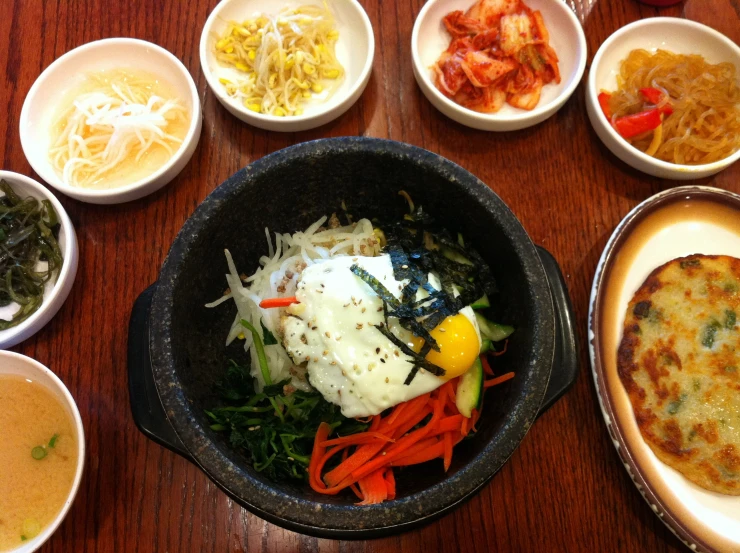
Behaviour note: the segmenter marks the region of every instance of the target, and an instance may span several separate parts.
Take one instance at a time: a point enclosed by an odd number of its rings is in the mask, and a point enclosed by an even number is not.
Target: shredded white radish
[[[260,265],[254,273],[242,279],[239,274],[229,251],[225,251],[229,271],[226,277],[230,292],[205,307],[215,307],[232,298],[237,308],[237,314],[227,336],[226,346],[236,339],[243,339],[245,349],[251,361],[250,371],[260,391],[264,384],[251,334],[241,325],[240,320],[244,319],[253,325],[260,337],[264,339],[261,323],[280,341],[280,320],[282,309],[263,309],[259,307],[260,301],[267,298],[295,296],[299,276],[305,267],[336,256],[347,255],[376,256],[380,251],[380,245],[374,233],[372,224],[367,218],[347,226],[340,226],[326,230],[321,228],[328,220],[325,215],[304,231],[291,234],[275,233],[274,245],[268,229],[264,231],[268,239],[268,255],[260,257]],[[281,344],[265,345],[265,351],[272,381],[277,382],[291,377],[293,387],[304,390],[310,390],[304,368],[295,365]],[[336,226],[339,222],[333,216],[329,226]]]
[[[172,133],[173,122],[187,120],[187,111],[177,99],[166,99],[153,92],[152,82],[142,78],[136,78],[125,72],[118,72],[109,77],[96,74],[90,76],[91,83],[95,83],[94,91],[81,94],[62,115],[58,126],[63,129],[50,150],[50,159],[66,185],[81,187],[89,187],[118,167],[126,159],[138,164],[144,155],[153,148],[160,147],[171,157],[183,139]]]

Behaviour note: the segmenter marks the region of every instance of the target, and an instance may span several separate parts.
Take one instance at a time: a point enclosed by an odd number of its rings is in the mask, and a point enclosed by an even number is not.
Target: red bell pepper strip
[[[664,93],[660,90],[652,87],[642,88],[641,87],[640,92],[646,100],[652,104],[656,105],[660,104],[664,97]],[[669,102],[660,108],[661,113],[665,114],[666,116],[673,113],[673,109]]]
[[[630,115],[617,118],[614,122],[614,126],[618,133],[624,138],[630,138],[643,133],[653,130],[659,126],[662,121],[660,109],[654,108],[649,110]]]
[[[603,112],[607,119],[611,120],[612,112],[611,114],[611,109],[609,103],[610,98],[611,100],[611,95],[605,92],[601,92],[598,96],[598,101],[600,105]]]
[[[290,297],[272,298],[265,299],[260,302],[259,306],[262,308],[273,308],[286,307],[290,305],[295,303],[299,303],[295,296]]]
[[[647,101],[655,105],[660,104],[663,94],[663,92],[655,88],[647,87],[649,88],[641,88],[639,91]]]

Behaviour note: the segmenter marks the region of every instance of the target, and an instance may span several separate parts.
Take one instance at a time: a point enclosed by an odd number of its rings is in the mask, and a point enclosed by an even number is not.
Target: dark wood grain
[[[358,103],[340,119],[317,130],[292,134],[269,133],[249,127],[228,114],[207,89],[197,57],[200,30],[216,0],[5,0],[0,3],[0,36],[8,37],[0,53],[0,111],[4,116],[0,134],[3,168],[37,177],[23,156],[17,130],[23,98],[42,69],[67,50],[100,37],[131,36],[159,43],[183,60],[195,79],[203,101],[204,123],[200,145],[190,164],[169,186],[151,196],[129,204],[109,207],[88,205],[60,197],[76,226],[80,247],[80,269],[70,297],[50,325],[15,349],[51,367],[67,384],[78,403],[87,434],[88,462],[80,493],[67,519],[43,552],[315,552],[328,553],[540,551],[682,551],[683,546],[651,511],[631,482],[608,439],[591,380],[585,336],[589,292],[597,260],[614,226],[637,202],[676,183],[647,177],[627,167],[604,148],[586,120],[583,82],[565,106],[551,119],[532,129],[500,135],[471,130],[443,117],[423,97],[412,76],[409,39],[414,20],[424,1],[361,0],[374,26],[377,52],[370,84]],[[239,168],[275,150],[316,137],[360,135],[402,140],[439,153],[478,175],[510,205],[534,240],[554,253],[564,273],[576,311],[582,368],[576,387],[539,420],[495,479],[471,500],[436,523],[401,536],[365,542],[338,542],[307,537],[270,525],[236,505],[191,464],[148,440],[136,430],[129,409],[126,369],[127,319],[136,296],[155,279],[171,242],[184,221],[211,190]],[[599,45],[616,29],[639,18],[666,15],[696,18],[740,39],[739,0],[688,0],[682,5],[660,10],[629,0],[568,0],[588,34],[589,62]],[[740,163],[701,183],[740,192]]]

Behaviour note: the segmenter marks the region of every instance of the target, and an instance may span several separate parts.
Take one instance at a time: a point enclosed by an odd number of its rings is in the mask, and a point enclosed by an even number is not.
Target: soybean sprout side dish
[[[0,330],[7,330],[23,322],[39,309],[43,302],[46,285],[57,278],[63,263],[63,256],[57,241],[60,228],[58,217],[51,203],[47,200],[40,201],[30,196],[24,198],[18,195],[6,181],[0,179],[0,189],[4,194],[0,199],[0,308],[14,304],[19,306],[10,320],[0,319]]]
[[[302,233],[268,235],[268,252],[253,275],[240,275],[228,251],[227,291],[208,308],[233,301],[238,311],[226,341],[243,340],[248,361],[232,360],[218,388],[223,403],[206,411],[214,430],[227,433],[231,445],[249,455],[254,468],[274,480],[289,478],[306,481],[315,492],[334,495],[350,488],[365,505],[395,498],[397,468],[440,459],[445,472],[451,465],[454,445],[474,433],[481,413],[484,390],[513,378],[513,373],[494,375],[488,357],[502,354],[513,327],[494,323],[486,317],[497,288],[489,268],[476,251],[465,244],[463,235],[452,236],[404,192],[410,211],[402,220],[380,224],[366,219],[355,220],[345,212],[346,225],[335,215],[322,217]]]
[[[215,53],[219,64],[216,73],[229,96],[239,99],[246,108],[258,113],[277,116],[302,116],[305,102],[312,98],[326,99],[335,91],[344,75],[344,69],[337,59],[335,49],[339,35],[334,18],[328,7],[306,5],[295,9],[284,9],[276,15],[261,14],[240,23],[232,20],[224,33],[216,38]]]

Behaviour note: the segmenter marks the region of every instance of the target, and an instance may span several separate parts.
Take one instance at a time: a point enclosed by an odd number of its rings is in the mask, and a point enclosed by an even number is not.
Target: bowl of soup
[[[62,522],[75,498],[83,473],[85,453],[84,432],[80,415],[74,400],[63,382],[49,369],[35,360],[17,353],[0,350],[0,428],[0,528],[0,553],[29,553],[39,548],[54,532]]]

